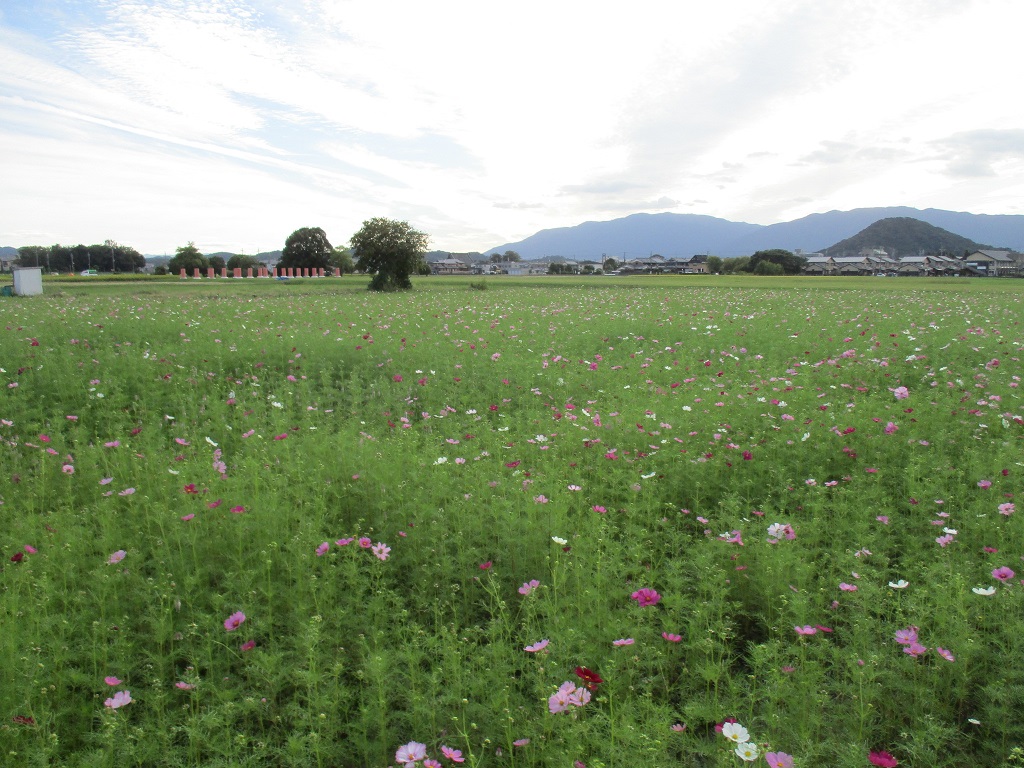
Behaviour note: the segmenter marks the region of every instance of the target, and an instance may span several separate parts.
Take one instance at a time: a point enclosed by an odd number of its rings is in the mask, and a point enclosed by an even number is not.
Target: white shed
[[[15,267],[13,270],[13,277],[14,281],[13,288],[14,294],[23,296],[38,295],[43,294],[41,267]]]

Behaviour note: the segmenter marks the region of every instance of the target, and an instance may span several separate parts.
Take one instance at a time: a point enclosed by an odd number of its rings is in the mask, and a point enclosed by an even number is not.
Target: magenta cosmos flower
[[[1007,566],[1002,566],[995,569],[990,574],[999,581],[1006,582],[1014,578],[1015,572]]]
[[[870,751],[868,758],[871,764],[880,768],[894,768],[898,765],[898,761],[889,753],[885,751]]]
[[[657,604],[661,599],[661,595],[653,589],[645,587],[632,593],[630,598],[636,601],[640,607],[645,607]]]
[[[224,622],[224,626],[227,631],[234,631],[246,621],[246,616],[243,612],[239,611],[229,616]]]
[[[442,744],[440,748],[444,757],[456,763],[462,763],[465,759],[462,755],[461,751],[457,749],[453,749]]]

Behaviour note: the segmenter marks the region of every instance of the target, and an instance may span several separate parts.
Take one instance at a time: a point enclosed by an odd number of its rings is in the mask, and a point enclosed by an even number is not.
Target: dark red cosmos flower
[[[183,492],[186,494],[195,495],[199,493],[194,483],[190,483],[183,487]]]
[[[23,552],[18,552],[10,558],[10,562],[18,563],[22,561],[24,556]]]
[[[27,716],[18,715],[11,718],[15,724],[23,725],[34,726],[35,724],[34,718]]]
[[[595,691],[598,684],[604,682],[602,678],[595,672],[585,667],[579,666],[575,668],[575,673],[583,682],[585,687],[591,691]]]
[[[898,765],[898,761],[889,753],[885,751],[871,751],[868,758],[870,763],[881,768],[894,768]]]

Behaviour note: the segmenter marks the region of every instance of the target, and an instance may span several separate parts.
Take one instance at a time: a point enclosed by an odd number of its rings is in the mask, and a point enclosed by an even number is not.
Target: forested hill
[[[908,217],[892,217],[877,221],[853,236],[837,243],[824,250],[828,255],[836,257],[847,255],[855,255],[865,248],[883,248],[892,256],[913,256],[925,254],[961,256],[966,252],[992,248],[923,221]]]

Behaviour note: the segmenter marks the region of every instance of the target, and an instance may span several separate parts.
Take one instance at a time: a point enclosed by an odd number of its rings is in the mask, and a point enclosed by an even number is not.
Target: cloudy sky
[[[443,0],[2,0],[0,15],[0,246],[116,241],[159,255],[193,240],[203,251],[255,252],[280,248],[290,231],[318,225],[340,246],[371,216],[405,219],[430,235],[432,248],[454,251],[485,250],[548,228],[642,212],[675,211],[767,224],[834,209],[902,204],[986,213],[1024,213],[1024,101],[1020,97],[1020,0],[761,0],[605,2],[601,0],[524,0],[503,4]]]

